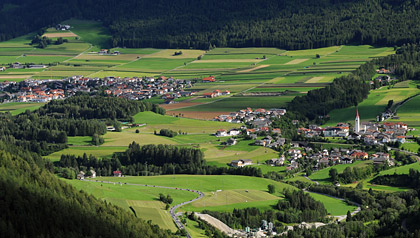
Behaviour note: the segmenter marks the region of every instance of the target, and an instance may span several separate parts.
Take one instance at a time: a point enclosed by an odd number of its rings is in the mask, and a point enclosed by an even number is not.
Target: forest
[[[74,178],[79,171],[86,171],[91,169],[95,170],[98,176],[112,176],[112,171],[119,170],[125,175],[143,176],[169,174],[189,174],[212,175],[219,175],[223,174],[240,175],[262,177],[262,173],[260,168],[250,167],[244,167],[240,168],[211,166],[207,165],[204,157],[204,153],[199,149],[193,148],[159,144],[159,145],[150,144],[141,146],[133,141],[125,152],[117,152],[113,154],[112,158],[106,158],[98,159],[92,155],[88,156],[85,154],[82,156],[66,155],[62,155],[60,160],[57,166],[59,167],[56,172],[67,178]]]
[[[233,0],[218,1],[214,0],[187,0],[171,1],[167,0],[149,1],[128,0],[123,2],[116,0],[45,0],[41,1],[29,0],[3,0],[0,4],[0,42],[49,26],[53,26],[69,18],[77,18],[103,21],[113,37],[106,47],[114,46],[137,48],[153,47],[158,48],[186,48],[209,49],[215,47],[275,47],[285,49],[293,49],[316,48],[344,44],[363,44],[392,46],[418,42],[420,38],[420,29],[417,24],[420,20],[420,0],[367,0],[363,1],[353,0],[322,0],[318,1],[304,0],[291,1],[265,0],[258,1],[244,0],[240,2]]]
[[[26,149],[44,155],[65,148],[67,141],[67,136],[88,136],[101,135],[106,134],[106,125],[112,125],[116,128],[120,128],[118,120],[133,121],[132,116],[139,112],[146,111],[152,111],[161,113],[165,113],[164,109],[161,109],[156,105],[150,103],[137,101],[130,101],[125,99],[113,97],[104,97],[98,96],[92,97],[83,94],[71,97],[65,100],[55,100],[32,112],[28,110],[24,113],[14,116],[9,113],[0,113],[0,139],[6,140],[12,144],[21,146]]]
[[[132,214],[116,206],[103,201],[76,189],[51,173],[51,163],[43,159],[37,154],[26,151],[7,143],[0,141],[0,189],[0,205],[1,209],[0,218],[0,229],[3,237],[111,237],[139,237],[138,233],[145,237],[172,237],[171,231],[162,231],[157,225],[152,225],[145,221],[137,218]]]

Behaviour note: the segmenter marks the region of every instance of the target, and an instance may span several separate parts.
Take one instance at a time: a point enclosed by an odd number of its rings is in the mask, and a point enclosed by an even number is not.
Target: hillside
[[[419,9],[420,5],[419,1],[369,0],[365,1],[347,0],[332,0],[312,1],[308,0],[288,1],[267,0],[259,1],[246,0],[239,2],[233,0],[221,1],[202,1],[181,0],[176,2],[167,0],[153,1],[142,1],[130,0],[122,2],[115,0],[84,1],[80,0],[65,1],[61,0],[56,1],[48,0],[44,1],[24,0],[18,2],[9,0],[0,2],[0,41],[5,40],[22,35],[49,25],[53,25],[73,17],[94,20],[102,20],[111,32],[113,46],[169,48],[191,48],[208,49],[212,47],[276,47],[286,49],[316,48],[344,44],[365,44],[394,46],[409,42],[418,42],[420,29],[417,23],[420,19]]]
[[[118,207],[108,204],[74,188],[65,182],[61,181],[46,169],[43,160],[38,156],[13,149],[13,147],[0,142],[0,170],[2,175],[0,179],[0,205],[2,209],[0,216],[0,228],[3,236],[14,237],[139,237],[138,233],[143,237],[169,237],[170,234],[137,218]],[[48,168],[52,164],[47,164]]]

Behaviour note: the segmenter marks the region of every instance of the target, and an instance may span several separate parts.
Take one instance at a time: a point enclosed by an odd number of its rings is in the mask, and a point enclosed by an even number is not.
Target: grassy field
[[[309,193],[312,198],[323,203],[326,209],[329,214],[334,216],[341,215],[346,215],[347,211],[351,211],[356,210],[357,206],[347,204],[347,203],[338,199],[332,198],[324,195],[313,193]]]
[[[363,167],[373,162],[369,160],[366,161],[357,161],[352,164],[342,164],[325,168],[313,173],[309,178],[318,182],[322,184],[331,184],[329,173],[329,170],[333,168],[335,168],[339,174],[340,173],[343,172],[345,168],[350,167]]]
[[[77,180],[66,180],[78,189],[83,190],[95,196],[96,197],[121,207],[131,212],[130,207],[132,207],[136,212],[137,217],[147,220],[152,220],[153,223],[159,225],[161,228],[176,231],[177,229],[170,216],[169,212],[165,210],[165,204],[159,201],[158,198],[160,193],[167,195],[168,193],[173,199],[173,203],[176,204],[193,199],[198,196],[196,194],[184,191],[158,188],[112,184],[85,182]]]
[[[395,119],[390,121],[401,121],[406,123],[411,127],[420,126],[420,96],[416,96],[407,102],[402,105],[397,112],[397,116],[401,119]],[[418,93],[420,93],[420,90],[418,90]]]
[[[26,111],[27,110],[33,111],[39,108],[45,104],[46,103],[6,103],[4,104],[0,104],[0,112],[9,112],[13,115],[17,115]]]

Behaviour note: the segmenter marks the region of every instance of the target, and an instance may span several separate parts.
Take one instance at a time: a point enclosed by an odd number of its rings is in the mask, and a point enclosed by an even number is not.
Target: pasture
[[[341,164],[325,168],[315,172],[311,175],[310,174],[309,178],[320,183],[321,184],[330,184],[332,183],[330,179],[329,172],[332,168],[336,169],[338,173],[342,173],[346,167],[363,167],[367,165],[372,163],[372,161],[368,160],[365,161],[357,161],[352,164]]]
[[[416,96],[405,103],[400,107],[398,108],[397,113],[398,119],[390,120],[393,121],[399,121],[407,123],[410,127],[420,126],[420,96]],[[420,90],[418,90],[418,93],[420,93]]]
[[[9,112],[13,115],[17,115],[26,111],[27,110],[33,111],[44,105],[46,103],[6,103],[4,104],[0,104],[0,112]]]

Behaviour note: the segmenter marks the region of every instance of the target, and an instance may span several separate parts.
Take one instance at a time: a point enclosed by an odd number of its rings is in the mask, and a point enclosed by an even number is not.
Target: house
[[[114,178],[115,177],[122,177],[122,172],[120,171],[113,171]]]
[[[99,54],[104,55],[104,54],[108,54],[108,49],[101,49],[99,52]]]
[[[77,179],[82,180],[84,180],[85,175],[86,174],[82,171],[81,170],[77,176]]]
[[[284,156],[279,158],[274,158],[268,161],[269,164],[273,166],[280,166],[284,165],[285,160]]]
[[[63,25],[59,24],[56,26],[56,30],[63,30],[61,31],[69,30],[70,29],[70,25]]]
[[[273,128],[275,129],[272,129],[272,133],[274,134],[281,135],[281,129],[277,128]]]
[[[18,62],[14,62],[16,63],[12,63],[11,66],[12,68],[17,69],[23,69],[25,66]]]
[[[345,157],[341,159],[341,163],[344,164],[352,164],[353,162],[353,160],[352,159],[348,157]]]
[[[90,178],[96,178],[96,172],[94,170],[90,170],[91,175]]]
[[[389,166],[393,166],[394,164],[395,163],[388,158],[390,157],[382,156],[378,156],[373,159],[373,164],[376,165],[382,165],[387,164]]]
[[[233,138],[229,138],[226,142],[225,144],[229,146],[231,146],[237,144],[237,140]]]
[[[0,67],[0,71],[5,71],[7,69],[5,67],[1,66]]]
[[[216,133],[216,136],[219,137],[223,137],[228,136],[227,131],[223,129],[219,129]]]
[[[231,161],[231,166],[236,167],[243,167],[248,165],[252,165],[252,160],[248,159],[244,159],[246,160],[235,160]]]
[[[29,68],[36,69],[40,69],[45,68],[48,66],[42,65],[29,65]]]
[[[358,159],[362,160],[367,159],[368,159],[368,153],[360,151],[354,151],[354,152],[350,154],[350,158],[355,159],[355,160]]]
[[[228,134],[231,136],[236,136],[240,134],[242,132],[240,130],[236,129],[232,129],[230,130],[229,130]]]
[[[217,97],[217,94],[215,92],[212,92],[208,93],[203,93],[203,97],[206,98],[212,98]]]
[[[202,79],[202,82],[215,82],[215,77],[213,76],[208,76],[210,77],[206,77]]]

